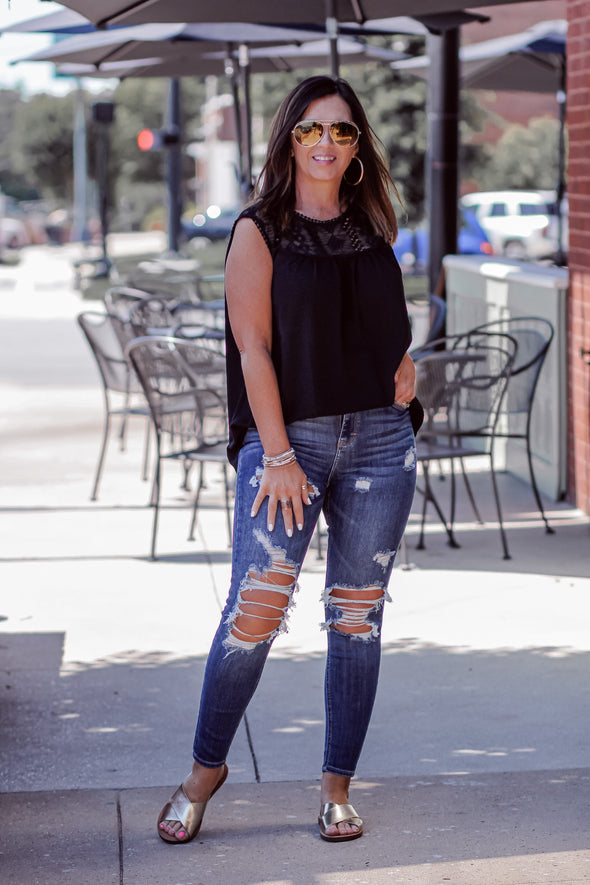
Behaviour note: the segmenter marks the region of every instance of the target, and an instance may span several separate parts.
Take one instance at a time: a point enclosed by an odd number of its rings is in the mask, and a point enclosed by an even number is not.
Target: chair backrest
[[[139,392],[141,388],[137,379],[126,360],[123,347],[119,338],[114,329],[112,318],[109,314],[89,311],[78,314],[77,321],[88,342],[96,361],[105,391],[111,391],[121,393],[132,393]]]
[[[423,346],[438,338],[442,332],[446,316],[446,302],[439,296],[433,293],[409,295],[406,299],[413,337],[411,353],[413,354],[415,349]]]
[[[128,321],[131,309],[144,299],[149,296],[149,293],[140,289],[121,286],[115,286],[108,289],[104,296],[104,302],[108,313],[117,316],[124,321]]]
[[[516,341],[507,334],[481,332],[452,336],[432,342],[433,349],[416,362],[417,380],[417,395],[424,407],[425,419],[421,434],[425,437],[443,437],[454,440],[466,437],[489,437],[494,434],[517,349]]]
[[[171,443],[177,449],[184,449],[188,444],[197,445],[225,440],[227,433],[225,386],[225,359],[219,352],[194,342],[171,337],[154,335],[133,340],[127,347],[126,354],[135,370],[149,404],[158,435],[169,434]]]
[[[185,301],[199,301],[201,297],[200,290],[200,276],[198,271],[199,263],[192,259],[175,259],[156,258],[138,262],[134,268],[125,274],[126,285],[144,290],[146,295],[151,295],[157,297],[172,298]]]
[[[151,334],[170,334],[175,325],[178,325],[178,320],[175,320],[174,313],[175,302],[163,297],[149,296],[137,302],[131,309],[129,315],[129,321],[135,333],[135,337],[140,337]]]
[[[541,370],[554,335],[553,325],[545,318],[527,316],[511,318],[490,322],[477,327],[472,331],[489,333],[498,332],[508,334],[516,340],[518,347],[516,356],[511,369],[511,374],[503,410],[513,416],[520,414],[529,416]]]

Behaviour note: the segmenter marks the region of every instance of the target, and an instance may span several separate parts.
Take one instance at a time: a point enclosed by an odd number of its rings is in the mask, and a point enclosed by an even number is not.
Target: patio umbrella
[[[280,2],[274,0],[179,0],[103,0],[99,3],[94,0],[64,0],[63,5],[80,13],[100,27],[115,24],[139,24],[149,22],[183,21],[204,22],[240,20],[246,22],[260,22],[296,25],[325,24],[327,18],[333,17],[339,22],[361,24],[390,16],[393,10],[399,16],[419,16],[457,11],[457,0],[377,0],[300,0],[296,3]],[[507,0],[468,0],[469,9],[505,4]]]
[[[317,37],[317,32],[313,30],[280,28],[241,22],[224,22],[215,24],[155,23],[74,35],[19,61],[47,61],[59,64],[67,62],[98,65],[109,62],[152,57],[177,59],[183,56],[192,58],[197,53],[222,50],[230,43],[256,45],[299,42]]]
[[[82,15],[70,9],[63,9],[49,14],[22,21],[2,29],[0,33],[4,34],[19,33],[61,33],[66,34],[87,33],[95,30],[95,25]]]
[[[296,4],[271,0],[218,0],[214,4],[204,0],[104,0],[99,5],[92,0],[65,0],[64,5],[81,13],[100,27],[119,24],[131,25],[149,22],[169,22],[173,21],[204,22],[235,21],[281,24],[292,26],[324,25],[330,41],[331,75],[338,76],[338,60],[337,37],[339,24],[345,22],[363,25],[372,20],[386,17],[392,13],[392,0],[300,0]],[[457,0],[395,0],[395,10],[398,16],[416,16],[457,14]],[[470,0],[470,7],[487,6],[501,4],[507,0]]]
[[[562,203],[565,192],[565,144],[567,20],[556,20],[539,23],[520,33],[465,46],[460,49],[461,85],[465,88],[477,89],[553,93],[557,95],[559,110],[558,175],[556,190],[556,208],[558,227],[558,263],[563,257],[563,234]],[[395,69],[427,77],[430,60],[426,55],[417,58],[399,61],[392,64]]]

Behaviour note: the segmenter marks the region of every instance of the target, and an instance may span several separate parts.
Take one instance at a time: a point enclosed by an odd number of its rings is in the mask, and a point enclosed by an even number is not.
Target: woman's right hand
[[[260,482],[260,486],[252,507],[251,516],[256,516],[264,499],[268,496],[267,526],[269,531],[273,531],[276,520],[277,508],[280,507],[287,535],[292,538],[294,523],[301,532],[303,525],[303,504],[307,505],[311,504],[309,493],[312,488],[304,472],[296,460],[283,467],[265,467]]]

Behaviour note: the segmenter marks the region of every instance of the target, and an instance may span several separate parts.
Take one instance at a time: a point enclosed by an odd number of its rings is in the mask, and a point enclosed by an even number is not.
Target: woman
[[[169,843],[188,842],[198,832],[207,802],[227,777],[226,756],[245,709],[254,692],[274,637],[283,630],[302,561],[322,509],[329,527],[325,603],[328,650],[326,670],[326,736],[321,786],[320,835],[330,842],[361,837],[364,825],[347,797],[369,723],[377,685],[383,605],[395,555],[407,521],[415,486],[415,445],[409,406],[414,397],[414,368],[407,351],[411,339],[400,271],[391,248],[398,228],[389,196],[391,181],[358,98],[346,81],[314,76],[297,85],[284,100],[274,120],[257,200],[238,219],[229,245],[226,266],[228,404],[230,423],[229,459],[237,469],[232,578],[228,600],[208,658],[193,751],[193,770],[159,815],[158,834]]]

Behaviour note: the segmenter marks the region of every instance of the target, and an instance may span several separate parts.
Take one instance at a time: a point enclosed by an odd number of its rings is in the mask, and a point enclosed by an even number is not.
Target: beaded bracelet
[[[273,456],[262,455],[262,462],[264,467],[284,467],[296,461],[296,455],[293,448],[289,448],[288,450],[280,454]]]

